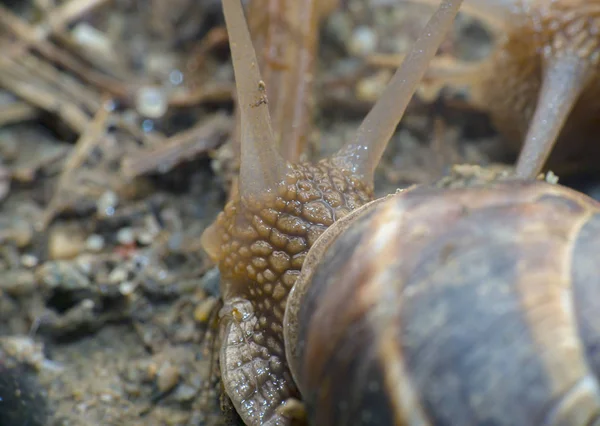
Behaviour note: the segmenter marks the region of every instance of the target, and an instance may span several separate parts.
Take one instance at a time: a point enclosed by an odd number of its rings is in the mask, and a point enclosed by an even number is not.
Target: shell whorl
[[[321,257],[320,264],[304,269],[288,302],[286,322],[300,324],[285,337],[298,339],[287,347],[292,369],[314,424],[513,425],[588,425],[600,420],[600,395],[597,379],[600,369],[600,328],[594,320],[600,306],[600,277],[595,266],[600,252],[600,204],[562,186],[538,182],[512,182],[477,188],[455,189],[417,189],[394,195],[362,208],[352,223],[328,241],[336,232],[334,224],[315,244],[314,248],[324,247],[321,253],[309,253],[305,264],[309,265],[313,256]]]

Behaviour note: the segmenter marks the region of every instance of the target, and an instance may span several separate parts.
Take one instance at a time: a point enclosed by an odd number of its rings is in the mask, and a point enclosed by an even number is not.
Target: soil
[[[218,272],[199,246],[199,236],[225,204],[231,180],[230,132],[233,126],[232,75],[226,40],[218,41],[223,25],[219,1],[115,0],[82,12],[46,37],[47,44],[69,52],[92,71],[77,73],[36,40],[27,41],[0,22],[0,38],[15,55],[15,62],[0,69],[0,425],[4,426],[31,425],[224,425],[219,405],[220,390],[214,365],[214,314],[218,308]],[[317,73],[319,85],[314,137],[306,155],[315,158],[335,151],[354,131],[391,75],[390,70],[365,66],[358,52],[394,54],[406,51],[430,15],[432,8],[403,2],[345,0],[323,25]],[[378,196],[412,184],[432,181],[447,173],[453,163],[510,164],[513,160],[484,113],[466,107],[459,97],[424,96],[414,98],[386,153],[375,178]],[[489,53],[492,41],[483,24],[461,14],[447,48],[465,60],[477,60]],[[64,2],[48,0],[5,2],[3,7],[31,26],[50,21]],[[92,113],[108,90],[124,91],[105,120],[101,138],[92,131],[104,119]],[[593,194],[597,186],[585,177],[573,182]],[[157,148],[173,140],[180,145],[169,155]],[[32,99],[18,90],[16,82],[38,92]],[[144,100],[133,96],[141,85],[147,87]],[[93,72],[111,76],[107,83],[93,78]],[[76,36],[80,47],[67,43]]]

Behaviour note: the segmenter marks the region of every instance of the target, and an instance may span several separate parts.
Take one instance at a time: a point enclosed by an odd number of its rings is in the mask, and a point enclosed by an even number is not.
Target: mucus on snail
[[[600,251],[600,207],[594,200],[561,186],[530,180],[499,181],[453,189],[431,187],[411,189],[373,200],[374,170],[417,85],[458,12],[461,0],[443,0],[382,96],[360,126],[354,138],[332,157],[312,163],[289,164],[275,151],[266,96],[240,0],[222,0],[229,35],[241,118],[241,146],[240,191],[203,235],[201,244],[220,268],[222,297],[220,366],[224,389],[246,425],[287,425],[297,422],[319,425],[585,425],[600,421],[600,398],[595,374],[600,366],[600,355],[593,350],[600,341],[600,331],[592,320],[600,298],[600,278],[593,274],[594,258]],[[300,399],[305,408],[301,416],[289,404]]]

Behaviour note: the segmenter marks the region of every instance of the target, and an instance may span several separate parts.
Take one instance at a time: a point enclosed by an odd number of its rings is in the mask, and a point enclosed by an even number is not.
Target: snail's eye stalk
[[[516,166],[516,174],[518,178],[533,179],[540,173],[554,146],[560,133],[581,93],[587,85],[595,67],[588,59],[574,54],[563,54],[549,60],[544,71],[543,80],[535,112]]]
[[[340,166],[349,169],[367,182],[372,184],[375,170],[392,135],[403,116],[407,106],[443,40],[452,25],[463,0],[442,0],[437,10],[426,25],[418,39],[398,69],[382,95],[365,118],[359,128],[354,139],[344,146],[333,158]]]
[[[234,70],[238,106],[241,118],[241,139],[240,192],[242,196],[258,196],[266,191],[273,190],[286,175],[287,164],[278,152],[276,147],[268,105],[265,86],[258,68],[258,62],[240,0],[222,0]]]

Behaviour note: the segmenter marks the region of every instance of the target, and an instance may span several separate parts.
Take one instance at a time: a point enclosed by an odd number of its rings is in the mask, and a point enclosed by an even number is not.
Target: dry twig
[[[109,76],[97,72],[82,62],[65,50],[59,48],[44,38],[44,32],[38,28],[33,27],[27,23],[8,9],[0,4],[0,26],[6,29],[22,43],[23,48],[32,48],[41,54],[49,60],[67,69],[84,81],[117,98],[122,101],[131,101],[132,94],[137,87],[137,83],[131,82],[126,84]],[[15,53],[20,55],[22,50]]]
[[[203,152],[216,148],[222,139],[223,135],[231,129],[231,119],[223,114],[217,114],[202,122],[190,129],[167,139],[163,145],[139,152],[134,153],[124,158],[121,164],[122,173],[129,179],[154,170],[166,171],[179,163],[190,159]]]
[[[1,62],[3,66],[0,73],[0,85],[22,99],[39,108],[55,114],[61,118],[69,127],[77,133],[81,133],[86,128],[90,118],[80,108],[34,77],[18,63],[7,63],[12,60],[5,56]]]
[[[63,32],[65,27],[85,14],[109,2],[109,0],[72,0],[64,3],[54,9],[46,16],[44,21],[37,26],[45,31],[41,34],[46,37],[54,33]]]
[[[61,196],[65,186],[72,176],[73,171],[82,165],[91,149],[104,135],[107,122],[110,115],[110,109],[109,102],[105,101],[90,124],[85,128],[65,164],[53,196],[45,211],[42,219],[41,228],[45,229],[49,224],[63,205],[63,201]]]
[[[13,123],[17,123],[34,119],[38,116],[38,109],[26,102],[22,101],[17,101],[10,104],[0,106],[0,127],[2,127]]]

